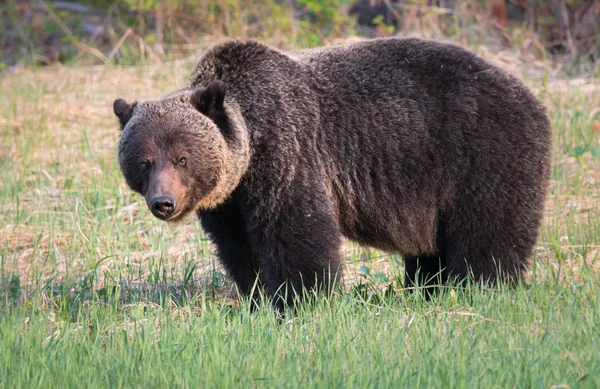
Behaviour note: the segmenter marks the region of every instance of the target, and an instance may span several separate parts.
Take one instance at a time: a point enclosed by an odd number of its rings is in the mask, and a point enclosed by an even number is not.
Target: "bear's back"
[[[432,245],[435,235],[435,222],[438,212],[451,207],[458,209],[478,201],[490,208],[505,208],[518,201],[519,193],[526,191],[542,198],[548,180],[551,130],[542,105],[518,79],[458,46],[415,39],[392,39],[369,41],[338,47],[297,52],[290,55],[312,71],[314,87],[321,102],[320,131],[325,134],[322,138],[333,161],[334,188],[338,188],[342,229],[347,236],[378,248],[409,247],[415,242]],[[365,239],[366,231],[381,231],[376,240]],[[385,218],[373,204],[385,204]],[[464,195],[465,191],[479,193],[476,199]],[[481,194],[480,188],[495,188]],[[420,220],[416,229],[411,222],[415,220]],[[422,246],[413,246],[415,251],[424,250]]]
[[[420,87],[426,88],[430,95],[445,89],[451,89],[463,81],[470,81],[472,75],[485,70],[498,69],[473,54],[455,45],[417,39],[386,38],[354,43],[350,45],[306,50],[289,53],[294,58],[314,71],[315,76],[335,82],[338,87],[354,83],[358,86],[367,87],[379,86],[386,87],[401,86],[405,89],[416,87],[415,91],[421,91]]]

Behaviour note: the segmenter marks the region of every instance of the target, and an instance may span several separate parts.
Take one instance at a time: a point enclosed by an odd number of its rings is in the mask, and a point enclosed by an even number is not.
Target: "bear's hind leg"
[[[528,259],[535,241],[535,233],[528,232],[519,234],[518,230],[512,226],[507,226],[505,230],[486,230],[482,227],[477,228],[454,229],[447,235],[445,244],[448,278],[453,283],[461,282],[468,280],[493,286],[498,282],[514,286],[521,278],[528,267]]]
[[[505,247],[490,244],[488,247],[473,247],[469,250],[457,250],[454,254],[449,254],[448,263],[448,279],[454,283],[458,283],[468,280],[487,285],[492,286],[499,282],[503,284],[511,285],[515,285],[522,277],[527,268],[527,254],[523,253],[519,254],[511,247]]]
[[[404,287],[411,291],[414,287],[420,287],[425,288],[424,291],[427,298],[431,297],[447,279],[447,272],[445,268],[445,264],[443,258],[439,255],[431,255],[429,256],[408,256],[404,257],[405,269],[405,278]]]

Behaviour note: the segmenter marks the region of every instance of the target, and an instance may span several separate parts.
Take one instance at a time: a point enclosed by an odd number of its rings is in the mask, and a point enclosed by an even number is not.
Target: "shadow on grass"
[[[22,286],[18,273],[9,273],[0,279],[0,318],[10,309],[24,308],[28,310],[49,311],[59,315],[62,319],[72,322],[77,321],[78,314],[92,305],[100,304],[113,307],[118,312],[133,305],[143,305],[146,309],[151,306],[167,309],[177,309],[188,306],[194,310],[199,309],[209,301],[223,309],[230,310],[239,306],[239,299],[235,286],[225,281],[225,276],[219,271],[210,272],[199,278],[193,277],[197,265],[191,261],[181,279],[170,279],[162,266],[144,281],[128,279],[116,279],[105,273],[105,280],[99,283],[97,272],[91,271],[81,279],[56,282],[52,279],[40,286]]]
[[[171,311],[186,309],[195,314],[200,314],[210,306],[224,312],[234,312],[247,309],[274,309],[268,297],[261,291],[256,294],[255,305],[246,303],[251,299],[240,297],[234,284],[226,280],[226,275],[216,270],[195,277],[196,261],[185,265],[182,276],[175,278],[159,265],[145,280],[117,279],[106,273],[102,281],[98,281],[97,269],[90,270],[84,277],[73,281],[55,282],[51,280],[40,286],[23,286],[17,273],[4,274],[0,280],[0,317],[5,316],[10,309],[23,309],[40,313],[52,312],[64,321],[76,322],[80,314],[91,307],[99,305],[109,307],[117,314],[136,308],[143,310],[143,315],[153,308]],[[404,288],[399,275],[381,276],[366,269],[361,269],[361,279],[343,289],[335,290],[333,298],[320,299],[313,291],[308,293],[294,312],[302,312],[311,305],[308,301],[337,303],[350,300],[358,306],[381,307],[394,307],[411,306],[448,307],[456,304],[471,305],[485,295],[492,299],[494,295],[502,295],[506,288],[502,285],[486,286],[468,282],[461,285],[451,285],[436,286],[437,292],[431,296],[425,288]],[[508,295],[516,295],[524,291],[528,294],[532,287],[536,290],[555,289],[564,282],[564,275],[549,273],[547,268],[537,265],[533,269],[529,284],[521,283]],[[589,270],[590,279],[595,279],[593,271]]]

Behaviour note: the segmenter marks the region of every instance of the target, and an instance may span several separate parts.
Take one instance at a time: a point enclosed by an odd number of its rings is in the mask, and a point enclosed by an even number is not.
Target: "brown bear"
[[[219,258],[242,293],[250,293],[257,279],[280,308],[291,301],[302,288],[329,285],[340,269],[340,237],[404,256],[407,286],[430,285],[465,279],[514,284],[527,268],[540,224],[550,174],[551,128],[543,106],[518,79],[457,46],[430,41],[392,38],[366,41],[345,46],[286,53],[257,42],[230,41],[212,48],[199,62],[186,86],[157,100],[129,104],[118,98],[113,106],[122,128],[118,154],[120,166],[129,187],[143,195],[154,216],[167,221],[177,221],[194,211],[216,245]]]

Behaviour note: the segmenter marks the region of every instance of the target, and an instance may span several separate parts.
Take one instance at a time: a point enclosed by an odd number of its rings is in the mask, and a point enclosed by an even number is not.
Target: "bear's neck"
[[[215,188],[197,204],[199,209],[213,209],[226,201],[239,184],[242,178],[248,169],[251,157],[250,140],[249,133],[239,107],[235,102],[225,103],[224,107],[226,116],[228,119],[228,134],[226,135],[225,144],[222,148],[221,164],[219,177]]]

